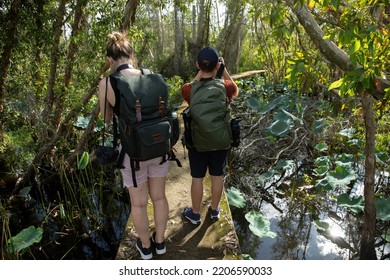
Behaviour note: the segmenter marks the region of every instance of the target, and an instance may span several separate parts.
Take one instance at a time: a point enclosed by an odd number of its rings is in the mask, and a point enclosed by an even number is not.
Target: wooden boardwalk
[[[203,260],[212,259],[216,260],[229,259],[242,259],[241,253],[230,210],[225,193],[224,192],[221,202],[221,218],[217,221],[212,221],[207,214],[207,209],[210,202],[210,185],[209,180],[205,178],[204,196],[201,216],[203,221],[197,227],[181,216],[185,206],[191,206],[190,193],[191,178],[189,168],[188,157],[184,158],[184,153],[182,145],[179,141],[176,146],[177,150],[176,154],[182,164],[181,168],[177,166],[175,162],[172,162],[167,181],[166,192],[169,205],[169,214],[166,238],[167,253],[162,256],[154,255],[153,259],[168,260]],[[116,259],[121,260],[140,260],[139,254],[135,247],[136,234],[130,217],[125,230],[122,241],[119,247]],[[150,201],[149,203],[148,210],[149,217],[153,217],[153,209]],[[152,220],[150,220],[150,232],[154,231],[154,225]]]

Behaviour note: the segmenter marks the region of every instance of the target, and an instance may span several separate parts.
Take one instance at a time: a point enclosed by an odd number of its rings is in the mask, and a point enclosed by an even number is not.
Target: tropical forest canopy
[[[365,205],[362,244],[363,258],[373,258],[373,232],[375,228],[375,173],[378,168],[389,171],[389,158],[377,156],[390,154],[389,78],[390,72],[390,0],[281,0],[277,1],[247,0],[146,1],[138,0],[99,1],[93,0],[5,0],[0,2],[0,169],[0,186],[3,195],[16,194],[26,187],[39,188],[43,180],[49,182],[55,174],[61,174],[64,168],[76,168],[80,157],[86,152],[91,152],[97,144],[101,122],[97,106],[97,86],[100,79],[109,72],[105,54],[108,33],[118,30],[127,31],[136,52],[138,67],[146,67],[164,75],[170,87],[171,103],[181,103],[179,88],[196,74],[195,57],[198,50],[207,45],[215,46],[223,57],[230,73],[235,75],[239,87],[248,93],[246,104],[254,111],[271,110],[268,102],[258,97],[260,86],[240,79],[247,71],[262,70],[261,78],[264,83],[287,87],[299,96],[328,101],[332,106],[322,112],[322,118],[341,124],[338,129],[354,129],[359,135],[365,171],[364,188]],[[286,135],[285,122],[280,122],[274,128],[278,137]],[[325,140],[319,137],[313,145]],[[261,119],[261,113],[256,118]]]

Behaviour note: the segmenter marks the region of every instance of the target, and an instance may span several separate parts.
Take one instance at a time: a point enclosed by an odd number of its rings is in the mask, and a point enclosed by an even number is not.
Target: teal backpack
[[[116,72],[110,75],[111,83],[115,91],[119,92],[120,99],[119,104],[119,112],[117,116],[117,128],[122,148],[116,167],[123,168],[123,161],[125,153],[129,154],[134,186],[136,187],[135,171],[139,170],[139,162],[161,157],[161,164],[168,160],[175,160],[180,167],[181,165],[173,151],[173,147],[177,142],[180,133],[178,119],[176,113],[172,112],[168,104],[168,86],[161,75],[152,73],[149,69],[141,69],[143,75],[137,76],[127,76],[119,72],[119,71],[129,67],[125,64],[124,67],[119,67]]]
[[[228,105],[229,101],[227,97],[224,82],[220,79],[209,79],[192,82],[190,94],[190,105],[188,110],[191,118],[191,135],[193,147],[198,151],[201,152],[217,150],[225,150],[230,148],[232,143],[232,133],[230,124],[231,118],[230,109]]]

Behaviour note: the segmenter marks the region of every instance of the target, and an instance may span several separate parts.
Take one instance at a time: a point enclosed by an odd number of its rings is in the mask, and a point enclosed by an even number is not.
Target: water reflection
[[[341,248],[337,245],[317,232],[317,227],[313,224],[311,215],[308,212],[308,207],[296,200],[287,201],[279,200],[274,200],[279,209],[284,209],[282,213],[276,210],[271,204],[265,203],[262,204],[259,211],[270,220],[270,230],[277,233],[277,238],[260,238],[252,234],[248,228],[247,220],[237,218],[245,215],[245,211],[236,208],[232,209],[233,216],[242,251],[245,254],[249,254],[253,259],[262,260],[324,260],[349,259],[349,250]]]

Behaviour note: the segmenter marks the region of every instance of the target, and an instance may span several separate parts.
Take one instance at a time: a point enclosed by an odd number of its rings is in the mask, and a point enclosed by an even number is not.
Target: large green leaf
[[[299,124],[303,125],[303,121],[302,119],[297,117],[284,109],[281,109],[282,112],[288,116],[293,120],[298,122]]]
[[[328,149],[328,145],[326,143],[322,142],[318,144],[314,147],[314,148],[319,151],[322,152],[327,151]]]
[[[323,189],[328,191],[329,190],[334,190],[333,185],[331,185],[326,177],[322,179],[317,182],[316,185],[317,188]]]
[[[328,172],[327,176],[326,177],[330,185],[332,185],[333,189],[337,187],[346,187],[348,184],[357,179],[358,176],[354,170],[348,166],[338,166],[333,170]]]
[[[318,220],[314,220],[314,224],[320,229],[324,230],[328,230],[330,227],[329,223],[328,223],[324,221]]]
[[[329,167],[325,166],[322,166],[315,168],[313,171],[316,176],[322,176],[326,175],[329,170]]]
[[[89,160],[89,153],[85,151],[83,152],[85,153],[83,153],[81,158],[78,163],[78,169],[85,169],[88,164]]]
[[[331,166],[331,161],[329,157],[330,156],[323,156],[316,158],[314,164],[316,165],[314,166],[320,167],[324,166],[329,167]]]
[[[339,155],[336,160],[336,165],[346,165],[350,166],[351,165],[355,162],[355,158],[354,155],[350,154],[346,154],[344,153],[340,155]]]
[[[254,95],[253,95],[246,99],[245,103],[247,107],[248,107],[254,111],[258,112],[266,106],[264,103],[260,102],[258,97]]]
[[[286,135],[290,132],[292,127],[291,122],[290,120],[282,121],[278,120],[273,123],[267,129],[267,131],[271,133],[272,135],[281,137]]]
[[[347,194],[346,193],[339,195],[337,198],[337,202],[340,207],[349,209],[353,212],[356,213],[360,213],[364,211],[364,200],[363,196],[351,197]]]
[[[378,219],[385,221],[389,221],[390,219],[390,198],[379,198],[376,200],[376,204],[377,218]]]
[[[36,228],[33,226],[31,226],[25,229],[24,229],[19,233],[15,236],[10,238],[10,240],[8,240],[7,249],[8,253],[13,253],[17,252],[18,253],[24,249],[25,249],[31,246],[32,244],[40,242],[42,238],[43,230],[41,227]]]
[[[270,230],[270,224],[269,220],[268,220],[258,212],[253,210],[245,214],[245,216],[246,220],[250,223],[249,227],[253,234],[262,238],[267,237],[273,238],[276,237],[276,233],[271,231]]]
[[[226,190],[226,194],[229,204],[238,208],[241,208],[245,207],[246,202],[244,197],[240,190],[234,187],[231,187]]]

